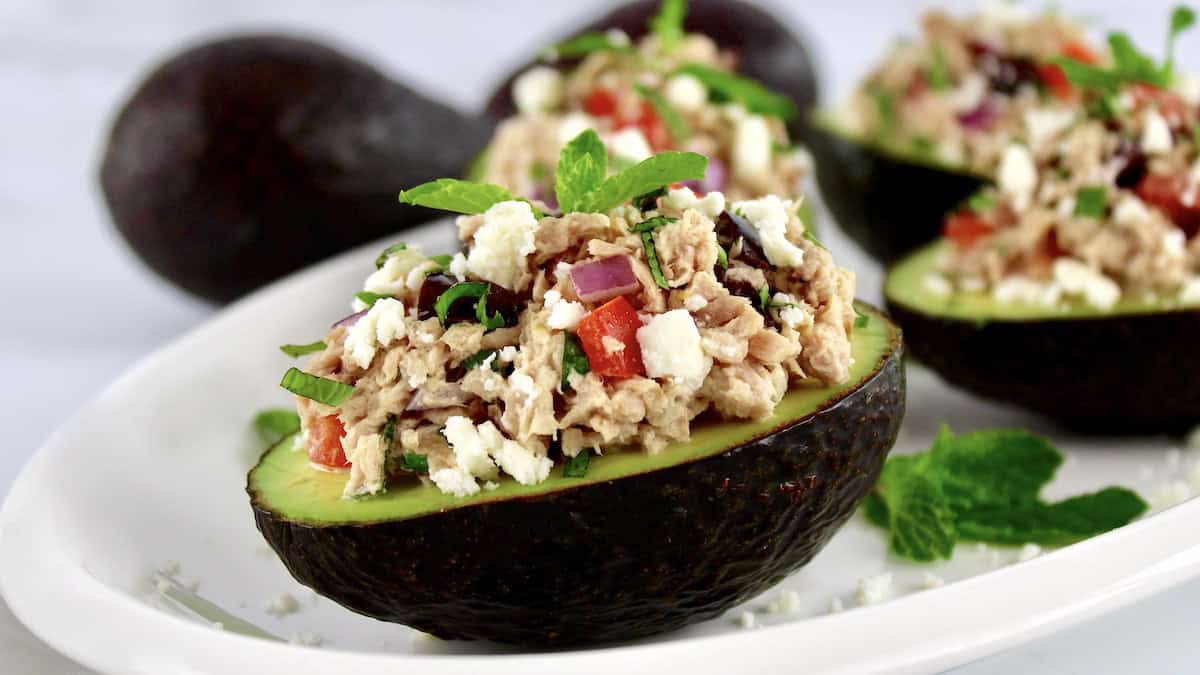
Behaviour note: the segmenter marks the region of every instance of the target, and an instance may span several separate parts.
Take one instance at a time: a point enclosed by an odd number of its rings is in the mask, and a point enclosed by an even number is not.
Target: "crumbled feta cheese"
[[[758,626],[755,616],[750,611],[742,611],[739,615],[736,621],[739,627],[743,629],[752,629]]]
[[[774,194],[759,199],[736,202],[733,205],[734,210],[751,222],[760,235],[760,242],[765,255],[771,264],[778,267],[788,266],[797,267],[803,263],[804,251],[786,238],[787,225],[789,220],[788,206]]]
[[[844,611],[844,605],[840,597],[834,596],[830,603],[830,608],[829,612],[832,614],[840,613]]]
[[[501,348],[498,352],[498,360],[505,363],[510,363],[514,361],[519,350],[517,347],[509,345]]]
[[[639,162],[651,157],[654,153],[644,134],[636,128],[630,127],[615,132],[609,135],[606,144],[609,151],[613,156],[634,162]]]
[[[545,112],[553,109],[561,102],[564,91],[563,77],[559,71],[547,66],[536,66],[519,75],[513,83],[512,91],[514,103],[518,111],[523,114],[533,114]]]
[[[388,347],[395,341],[406,335],[404,304],[393,298],[378,299],[365,316],[359,318],[346,334],[343,349],[344,358],[364,369],[368,369],[376,354],[378,346]]]
[[[735,176],[750,179],[764,175],[771,169],[772,149],[772,138],[767,119],[758,115],[748,115],[737,122],[734,132],[732,155],[732,169]]]
[[[1076,204],[1076,200],[1074,196],[1069,195],[1061,198],[1058,202],[1056,208],[1057,215],[1062,218],[1068,218],[1073,215]]]
[[[274,600],[267,606],[266,611],[270,616],[282,617],[296,613],[299,609],[299,604],[295,598],[290,594],[284,593]]]
[[[1038,175],[1035,163],[1028,149],[1020,145],[1013,144],[1007,147],[1002,157],[998,172],[998,185],[1001,190],[1012,198],[1014,209],[1019,212],[1024,211],[1028,205],[1038,180]]]
[[[799,594],[791,590],[785,590],[778,596],[769,601],[766,607],[766,611],[771,614],[790,614],[795,612],[799,605],[800,601]]]
[[[1026,111],[1024,121],[1030,145],[1035,149],[1041,149],[1071,125],[1076,118],[1076,112],[1066,109],[1034,108]]]
[[[451,260],[448,270],[451,274],[455,276],[458,281],[464,281],[466,277],[468,269],[466,256],[461,251],[455,253]]]
[[[405,290],[408,276],[412,269],[428,260],[419,246],[411,246],[394,253],[388,257],[383,266],[370,275],[364,283],[364,291],[384,295],[396,295]]]
[[[955,112],[962,113],[973,111],[980,105],[987,94],[989,89],[987,80],[980,74],[973,72],[964,77],[961,83],[954,89],[945,94],[948,103]]]
[[[721,113],[726,120],[732,122],[737,122],[745,118],[748,114],[746,108],[740,104],[731,102],[724,105],[721,109]]]
[[[813,315],[805,309],[795,297],[787,293],[777,292],[772,298],[773,305],[779,307],[778,314],[780,321],[786,326],[793,328],[813,325]]]
[[[1181,504],[1191,499],[1191,490],[1188,484],[1183,481],[1176,480],[1158,486],[1151,495],[1150,502],[1155,510],[1164,510]]]
[[[560,146],[565,145],[586,130],[595,128],[596,124],[595,120],[590,116],[584,113],[578,112],[573,112],[563,115],[559,121],[558,136]]]
[[[469,418],[462,416],[450,416],[446,421],[443,433],[453,452],[456,466],[452,469],[444,469],[436,473],[447,472],[440,479],[431,473],[431,477],[441,490],[460,496],[477,493],[479,489],[475,479],[495,480],[500,472],[491,457],[491,452],[503,442],[503,438],[493,423],[488,421],[476,426]],[[447,483],[443,488],[442,480]]]
[[[943,275],[935,273],[929,273],[923,278],[922,283],[924,290],[938,297],[943,298],[948,297],[953,294],[953,285]]]
[[[1056,284],[1048,284],[1035,281],[1022,276],[1017,275],[1004,278],[993,287],[992,293],[994,298],[1001,303],[1021,303],[1031,305],[1051,306],[1057,303],[1061,295],[1061,288]]]
[[[618,47],[627,47],[631,45],[631,38],[625,31],[616,28],[612,28],[605,31],[606,37],[611,45]]]
[[[684,301],[684,307],[689,311],[694,313],[699,311],[706,307],[708,303],[707,299],[698,293],[690,293]]]
[[[517,371],[512,374],[508,379],[509,384],[513,390],[523,395],[528,399],[535,397],[538,392],[537,386],[532,377],[523,372]]]
[[[426,277],[440,269],[438,263],[432,260],[428,260],[412,268],[407,276],[405,284],[407,289],[415,293],[419,291],[424,282]]]
[[[654,316],[648,323],[637,330],[637,337],[647,375],[652,378],[670,378],[694,391],[700,389],[712,366],[712,358],[705,353],[701,345],[701,338],[695,322],[689,312],[679,309]]]
[[[921,586],[925,589],[934,589],[939,588],[945,585],[945,581],[942,577],[927,571],[922,577]]]
[[[1200,304],[1200,276],[1194,276],[1187,279],[1181,288],[1179,295],[1179,302],[1186,304]]]
[[[1117,302],[1122,294],[1118,283],[1079,260],[1065,257],[1055,261],[1053,265],[1053,274],[1055,281],[1064,293],[1082,296],[1088,304],[1103,310],[1111,309]]]
[[[550,310],[547,320],[547,326],[552,329],[559,330],[573,330],[588,313],[582,304],[578,302],[563,300],[559,291],[551,290],[544,294],[544,306]]]
[[[862,606],[876,604],[890,597],[892,591],[893,575],[889,571],[880,574],[864,578],[859,581],[855,597],[858,604]]]
[[[494,452],[495,460],[504,471],[518,482],[524,485],[533,485],[546,480],[553,465],[553,461],[546,456],[537,454],[513,440],[503,439],[499,448]]]
[[[708,99],[708,93],[706,87],[698,78],[687,74],[678,74],[669,78],[666,82],[664,92],[665,98],[674,106],[680,110],[690,112],[696,111],[703,107]]]
[[[726,202],[723,193],[716,191],[710,192],[700,199],[689,187],[683,187],[676,189],[670,189],[668,193],[663,199],[663,206],[681,212],[688,208],[701,212],[710,219],[715,220],[725,210]]]
[[[1151,218],[1151,213],[1142,200],[1134,196],[1130,195],[1122,197],[1113,210],[1113,222],[1119,225],[1130,227],[1141,225]]]
[[[1160,113],[1153,109],[1148,109],[1144,117],[1142,133],[1140,143],[1143,152],[1150,155],[1169,153],[1173,146],[1172,135],[1169,126]]]
[[[1035,558],[1041,555],[1042,549],[1039,545],[1032,543],[1027,543],[1018,551],[1017,560],[1020,562],[1026,562]]]
[[[473,476],[459,466],[434,470],[430,472],[430,478],[440,491],[460,498],[477,494],[480,488]]]
[[[511,290],[521,290],[515,287],[526,269],[526,256],[536,250],[534,236],[539,224],[528,202],[514,201],[496,203],[485,212],[482,225],[474,234],[474,243],[467,258],[467,270],[476,277],[499,285]]]

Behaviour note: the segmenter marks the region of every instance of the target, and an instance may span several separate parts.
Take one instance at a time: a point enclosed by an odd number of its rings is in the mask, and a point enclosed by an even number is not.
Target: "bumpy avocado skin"
[[[362,525],[317,527],[293,522],[265,507],[252,491],[251,497],[259,530],[299,581],[356,612],[382,620],[406,624],[444,639],[485,640],[534,647],[556,647],[636,639],[709,619],[769,588],[812,559],[852,514],[876,480],[899,429],[906,401],[899,336],[868,382],[799,422],[713,457],[648,473],[527,499],[516,499],[469,506],[415,519]]]
[[[708,35],[720,48],[731,50],[738,54],[737,72],[758,81],[767,88],[791,98],[801,112],[788,126],[794,137],[801,138],[806,135],[807,117],[804,113],[818,101],[819,87],[810,52],[802,37],[771,13],[750,3],[733,0],[691,0],[688,4],[684,27],[687,32]],[[561,38],[547,40],[546,46],[550,46],[568,37],[615,28],[623,30],[635,41],[647,33],[647,21],[659,12],[660,0],[638,0],[620,6],[601,18]],[[515,111],[511,90],[514,79],[534,63],[530,62],[511,74],[489,100],[485,111],[497,121],[511,116]],[[560,65],[565,68],[573,65],[574,61],[564,61]]]
[[[1039,320],[970,321],[931,316],[888,298],[888,312],[902,326],[911,355],[950,383],[987,398],[1027,408],[1082,432],[1111,434],[1177,432],[1192,428],[1200,419],[1200,360],[1191,355],[1200,337],[1200,310],[1090,318]]]
[[[194,294],[219,302],[227,302],[267,282],[340,251],[429,219],[435,212],[396,205],[399,190],[440,176],[458,175],[491,131],[490,123],[464,116],[397,83],[371,66],[324,45],[303,39],[264,35],[224,39],[190,48],[157,67],[143,82],[117,115],[100,169],[100,182],[116,227],[137,254],[155,272]]]
[[[925,164],[904,161],[864,144],[856,142],[820,125],[814,125],[807,142],[816,162],[817,179],[823,198],[842,229],[876,260],[887,264],[940,236],[945,216],[986,183],[982,178],[966,173],[958,173]]]

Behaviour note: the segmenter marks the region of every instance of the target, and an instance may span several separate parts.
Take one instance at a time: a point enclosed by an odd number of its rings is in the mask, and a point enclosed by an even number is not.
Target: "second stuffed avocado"
[[[1057,62],[1064,58],[1096,63],[1099,53],[1089,46],[1080,28],[1056,13],[1032,14],[1017,5],[996,2],[974,16],[957,17],[935,10],[922,16],[920,41],[898,41],[841,108],[820,110],[814,113],[811,138],[805,139],[816,160],[818,183],[833,215],[845,231],[874,258],[887,263],[939,236],[943,215],[1004,172],[1004,153],[1010,145],[1025,143],[1062,119],[1062,110],[1079,106],[1077,94]]]

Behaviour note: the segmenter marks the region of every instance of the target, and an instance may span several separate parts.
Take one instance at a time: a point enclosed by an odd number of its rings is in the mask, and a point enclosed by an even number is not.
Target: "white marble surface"
[[[0,233],[0,351],[8,357],[0,401],[7,436],[0,454],[0,495],[4,495],[23,462],[66,417],[142,356],[204,320],[214,310],[180,294],[145,271],[112,233],[95,184],[96,165],[112,113],[136,81],[158,58],[186,42],[230,31],[284,29],[324,37],[377,63],[391,73],[463,107],[478,107],[497,77],[564,27],[603,3],[443,0],[437,3],[355,0],[336,4],[314,0],[274,3],[263,0],[179,0],[88,3],[81,0],[5,0],[0,10]],[[1193,583],[1131,608],[962,668],[959,675],[1195,673],[1200,651],[1193,629],[1200,621],[1200,583]],[[804,24],[821,56],[827,98],[838,98],[877,55],[876,46],[898,31],[912,31],[912,14],[925,3],[855,0],[774,3],[784,14]],[[0,602],[0,673],[58,675],[88,672],[58,657],[16,626]],[[1132,16],[1118,14],[1125,2],[1065,2],[1060,4],[1133,32],[1137,42],[1159,50],[1170,2],[1141,2]],[[1183,65],[1200,62],[1200,36],[1188,36],[1180,47]],[[868,297],[878,281],[878,273],[863,267],[862,283]],[[831,234],[831,245],[851,256],[848,244]]]

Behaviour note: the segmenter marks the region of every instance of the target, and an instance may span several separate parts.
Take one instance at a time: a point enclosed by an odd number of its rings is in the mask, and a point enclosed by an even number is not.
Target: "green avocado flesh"
[[[837,119],[837,115],[834,111],[820,109],[813,112],[811,118],[813,126],[821,131],[862,147],[867,148],[892,159],[945,172],[970,176],[986,181],[991,181],[990,177],[958,164],[943,161],[931,153],[920,152],[899,142],[891,141],[880,136],[869,136],[849,129]]]
[[[709,422],[693,428],[690,442],[673,444],[654,456],[639,452],[616,452],[591,458],[585,478],[564,478],[562,464],[556,464],[548,480],[535,485],[523,485],[505,476],[497,489],[461,499],[442,492],[435,486],[414,480],[395,483],[383,494],[351,501],[341,497],[347,474],[313,470],[304,451],[288,437],[267,451],[248,477],[248,491],[255,497],[257,505],[293,522],[316,525],[370,524],[374,522],[404,520],[467,506],[512,499],[527,498],[637,475],[714,456],[766,435],[782,427],[792,425],[831,400],[841,398],[875,373],[881,359],[893,348],[896,328],[873,309],[861,305],[859,310],[871,317],[866,326],[853,330],[853,363],[847,383],[828,387],[796,389],[785,396],[769,419],[753,421]]]
[[[901,260],[888,272],[883,292],[890,303],[898,304],[929,316],[970,321],[1023,321],[1092,318],[1126,315],[1151,314],[1181,309],[1185,306],[1176,299],[1164,299],[1151,300],[1139,295],[1122,297],[1112,309],[1100,309],[1077,298],[1065,299],[1054,305],[1000,302],[989,292],[968,293],[960,291],[948,296],[938,295],[925,287],[925,280],[929,275],[938,273],[937,260],[953,245],[943,240],[922,248]]]

